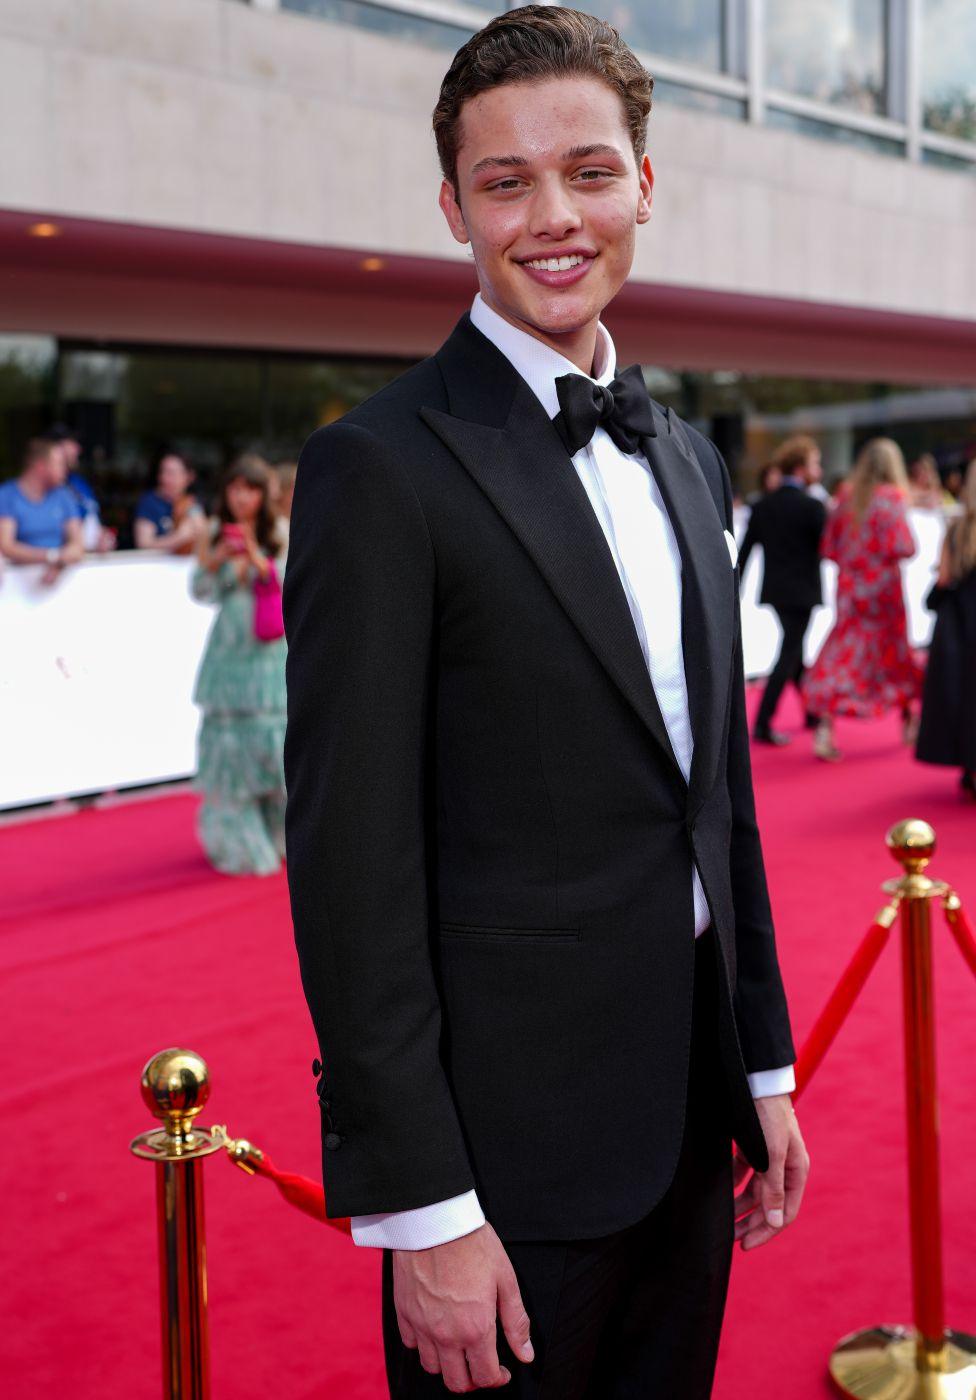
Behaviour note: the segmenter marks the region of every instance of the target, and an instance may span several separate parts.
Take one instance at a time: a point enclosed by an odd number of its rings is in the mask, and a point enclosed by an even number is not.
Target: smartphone
[[[246,553],[246,543],[242,526],[235,523],[224,523],[221,532],[221,536],[228,549],[232,553]]]

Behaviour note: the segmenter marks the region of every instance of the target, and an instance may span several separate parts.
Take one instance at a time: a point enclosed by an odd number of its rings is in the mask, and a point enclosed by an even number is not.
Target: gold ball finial
[[[900,863],[909,875],[919,874],[928,864],[936,850],[936,835],[931,825],[922,819],[907,819],[898,823],[889,830],[886,839],[886,843],[894,859]]]
[[[140,1084],[143,1100],[153,1115],[165,1123],[168,1131],[173,1137],[183,1137],[191,1131],[193,1122],[208,1101],[210,1094],[210,1078],[208,1066],[201,1056],[190,1050],[178,1048],[169,1048],[154,1055],[143,1069]]]

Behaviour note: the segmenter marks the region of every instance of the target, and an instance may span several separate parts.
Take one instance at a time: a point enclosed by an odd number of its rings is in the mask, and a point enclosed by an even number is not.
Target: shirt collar
[[[511,324],[491,308],[477,293],[470,312],[472,323],[508,360],[538,398],[549,417],[554,418],[560,410],[555,384],[557,378],[566,374],[582,374],[577,366],[546,344]],[[596,362],[603,365],[599,376],[583,376],[600,385],[608,385],[616,374],[616,358],[614,344],[606,328],[600,322],[597,329]]]

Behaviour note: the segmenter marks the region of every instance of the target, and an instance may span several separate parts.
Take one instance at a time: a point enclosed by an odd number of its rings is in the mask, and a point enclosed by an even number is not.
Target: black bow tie
[[[619,449],[627,454],[639,451],[641,437],[656,436],[652,407],[640,367],[634,364],[625,370],[607,386],[599,385],[579,374],[564,375],[554,380],[561,412],[552,421],[570,455],[574,455],[589,443],[598,426],[602,426]]]

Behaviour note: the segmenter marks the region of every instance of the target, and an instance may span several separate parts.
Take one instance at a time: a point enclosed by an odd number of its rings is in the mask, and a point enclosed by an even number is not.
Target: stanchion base
[[[832,1353],[829,1366],[831,1377],[841,1394],[860,1400],[976,1400],[976,1337],[947,1330],[942,1368],[937,1371],[918,1371],[916,1359],[916,1334],[912,1329],[892,1326],[861,1330],[843,1339]]]

